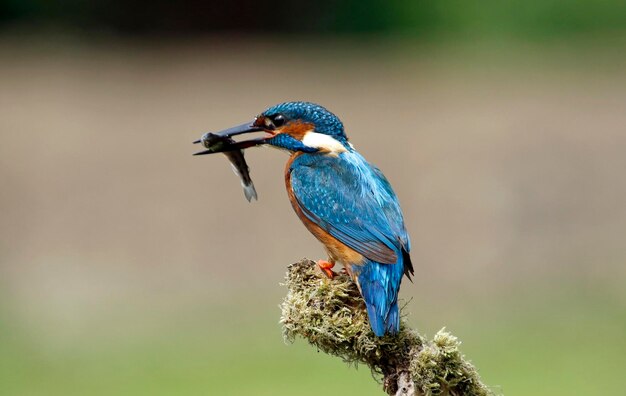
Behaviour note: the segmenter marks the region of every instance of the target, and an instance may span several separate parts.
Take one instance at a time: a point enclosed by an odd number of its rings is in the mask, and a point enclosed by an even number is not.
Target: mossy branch
[[[432,341],[428,341],[414,330],[409,329],[403,320],[398,335],[377,338],[370,329],[364,302],[356,286],[347,275],[340,275],[331,280],[326,277],[312,260],[304,260],[289,266],[286,281],[288,293],[281,305],[284,339],[292,343],[298,335],[323,352],[339,357],[349,364],[363,363],[369,366],[375,377],[381,376],[384,391],[390,395],[452,395],[494,395],[482,382],[474,366],[466,360],[459,350],[460,341],[442,328]]]

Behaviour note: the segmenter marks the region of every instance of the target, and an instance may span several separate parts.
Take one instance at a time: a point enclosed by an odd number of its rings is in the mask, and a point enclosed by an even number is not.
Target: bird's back
[[[371,165],[357,152],[350,150],[335,156],[320,154],[297,154],[289,161],[287,172],[287,185],[294,208],[308,228],[328,247],[328,241],[338,241],[351,251],[358,253],[360,260],[353,259],[360,262],[342,262],[343,266],[351,267],[351,274],[359,287],[366,302],[372,328],[377,335],[397,332],[399,323],[397,304],[397,295],[403,273],[410,274],[413,270],[409,256],[410,244],[397,198],[386,178],[377,168]],[[318,236],[312,227],[320,228],[329,238]]]

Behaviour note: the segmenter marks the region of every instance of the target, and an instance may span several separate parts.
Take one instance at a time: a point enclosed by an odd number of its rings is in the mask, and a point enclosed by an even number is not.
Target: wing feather
[[[301,155],[291,164],[290,175],[292,188],[298,204],[308,218],[341,242],[369,259],[379,263],[388,264],[396,263],[402,250],[409,250],[408,238],[397,199],[389,184],[380,171],[369,164],[357,152],[346,152],[337,157],[314,155]]]

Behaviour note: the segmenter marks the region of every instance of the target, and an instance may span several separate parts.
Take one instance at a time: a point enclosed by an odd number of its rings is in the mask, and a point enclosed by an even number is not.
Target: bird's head
[[[299,151],[311,153],[318,152],[336,154],[350,150],[350,146],[342,124],[338,117],[320,105],[308,102],[286,102],[271,107],[260,114],[252,121],[214,134],[230,137],[242,134],[256,132],[266,132],[264,137],[241,141],[229,146],[229,150],[246,148],[258,145],[268,145],[294,152]],[[196,142],[204,142],[204,138]],[[208,152],[197,153],[203,154]]]

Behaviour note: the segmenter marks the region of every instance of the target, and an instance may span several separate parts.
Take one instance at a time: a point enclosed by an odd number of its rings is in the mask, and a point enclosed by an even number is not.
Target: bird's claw
[[[318,259],[317,264],[320,269],[329,279],[333,279],[338,274],[332,270],[335,264],[336,263],[324,260],[319,260]]]

